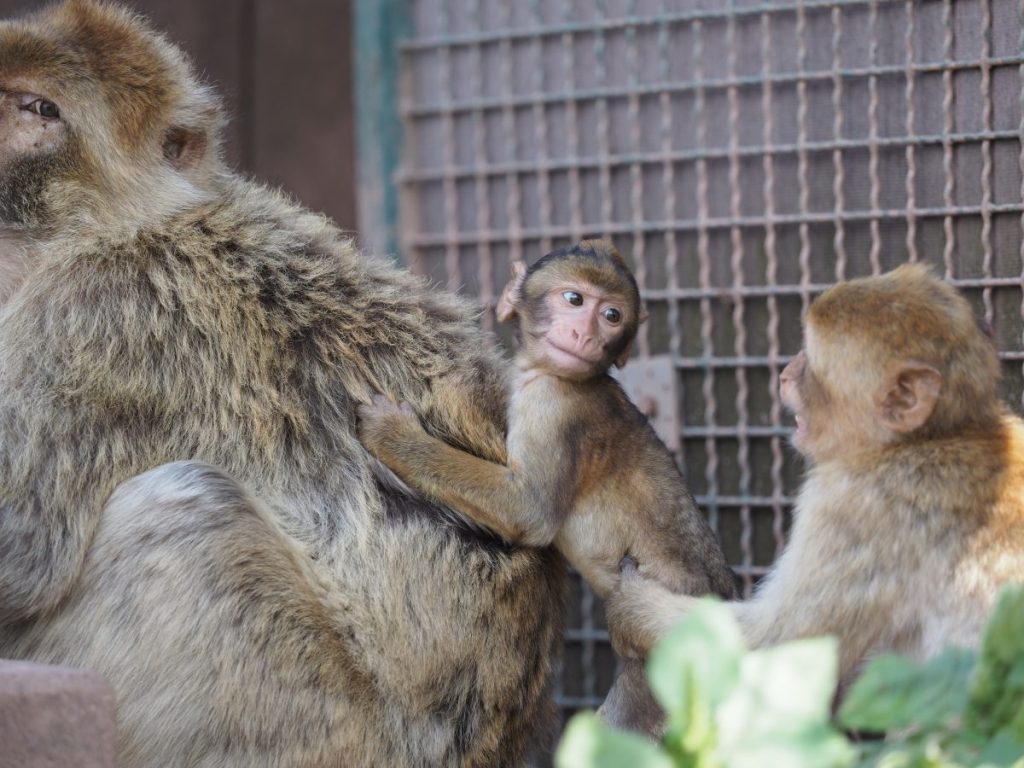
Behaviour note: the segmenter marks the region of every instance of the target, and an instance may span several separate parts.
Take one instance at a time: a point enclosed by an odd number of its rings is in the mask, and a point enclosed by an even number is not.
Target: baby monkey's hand
[[[673,593],[659,583],[641,575],[637,561],[627,553],[620,562],[620,576],[619,583],[609,596],[606,605],[606,617],[613,647],[617,653],[625,658],[645,658],[663,634],[663,618],[667,606],[684,598]]]
[[[383,395],[377,393],[370,404],[363,404],[358,407],[359,424],[358,431],[360,439],[369,450],[380,458],[386,458],[388,443],[394,440],[402,441],[407,440],[409,435],[423,432],[422,426],[416,413],[408,403],[396,404]]]

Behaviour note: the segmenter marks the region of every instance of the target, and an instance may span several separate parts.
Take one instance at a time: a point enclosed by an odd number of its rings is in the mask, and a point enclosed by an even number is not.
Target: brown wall
[[[351,27],[349,0],[204,0],[128,0],[124,3],[137,9],[190,54],[199,72],[224,95],[231,119],[225,140],[229,161],[240,171],[285,189],[313,209],[324,212],[347,230],[356,227]],[[0,18],[44,5],[35,0],[0,0]]]

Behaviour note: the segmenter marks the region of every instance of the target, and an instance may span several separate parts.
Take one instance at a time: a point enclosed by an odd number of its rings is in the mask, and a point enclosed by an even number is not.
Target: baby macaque
[[[496,307],[499,321],[518,319],[519,350],[508,405],[507,466],[487,461],[460,450],[427,433],[410,407],[379,398],[360,408],[360,436],[369,449],[409,486],[448,506],[476,524],[488,528],[511,543],[539,547],[554,544],[599,595],[606,596],[618,583],[620,561],[627,555],[635,559],[641,572],[676,593],[733,595],[735,582],[711,529],[700,514],[667,449],[608,372],[611,365],[624,366],[643,315],[637,283],[615,247],[607,240],[588,240],[545,256],[527,270],[518,264]]]

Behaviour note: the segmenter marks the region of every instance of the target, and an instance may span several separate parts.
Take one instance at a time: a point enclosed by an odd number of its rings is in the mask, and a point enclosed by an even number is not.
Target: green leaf
[[[951,648],[922,665],[901,656],[885,655],[874,658],[848,693],[838,715],[838,721],[845,728],[883,732],[913,728],[938,728],[964,713],[967,700],[967,682],[975,662],[975,655],[971,651]]]
[[[805,749],[811,733],[817,733],[829,722],[831,702],[836,684],[838,661],[838,645],[834,638],[805,639],[750,653],[742,660],[738,684],[719,709],[716,718],[721,749],[727,754],[745,744],[770,743],[773,738],[792,735],[795,743]]]
[[[713,725],[713,714],[706,697],[701,692],[691,670],[686,670],[684,679],[680,684],[683,689],[685,709],[670,713],[667,717],[663,745],[680,766],[704,766],[713,753],[716,737]]]
[[[673,761],[654,743],[637,735],[616,730],[607,725],[593,712],[576,714],[569,722],[555,756],[555,768],[674,768]]]
[[[801,732],[780,733],[772,735],[765,735],[738,746],[723,756],[724,764],[730,768],[835,768],[845,768],[854,764],[856,752],[844,737],[825,725],[810,726]]]
[[[970,700],[967,716],[968,725],[987,737],[1008,727],[1019,741],[1024,741],[1024,630],[1024,587],[1007,588],[1002,592],[986,628],[981,645],[978,664],[970,683]]]
[[[711,598],[703,598],[695,603],[693,608],[652,652],[647,668],[652,691],[672,721],[685,713],[689,713],[694,704],[692,697],[698,696],[713,710],[728,695],[738,678],[740,661],[745,649],[741,633],[732,612],[720,602]]]
[[[1009,731],[1001,731],[984,747],[975,764],[987,768],[1024,768],[1024,741],[1017,738],[1015,734]]]

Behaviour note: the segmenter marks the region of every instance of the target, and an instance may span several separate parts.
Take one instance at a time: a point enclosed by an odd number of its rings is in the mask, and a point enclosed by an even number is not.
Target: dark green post
[[[355,0],[355,78],[359,196],[359,233],[361,242],[371,252],[389,255],[401,262],[402,258],[398,251],[398,191],[395,180],[402,149],[402,127],[399,112],[399,42],[409,31],[410,2],[406,0]]]

